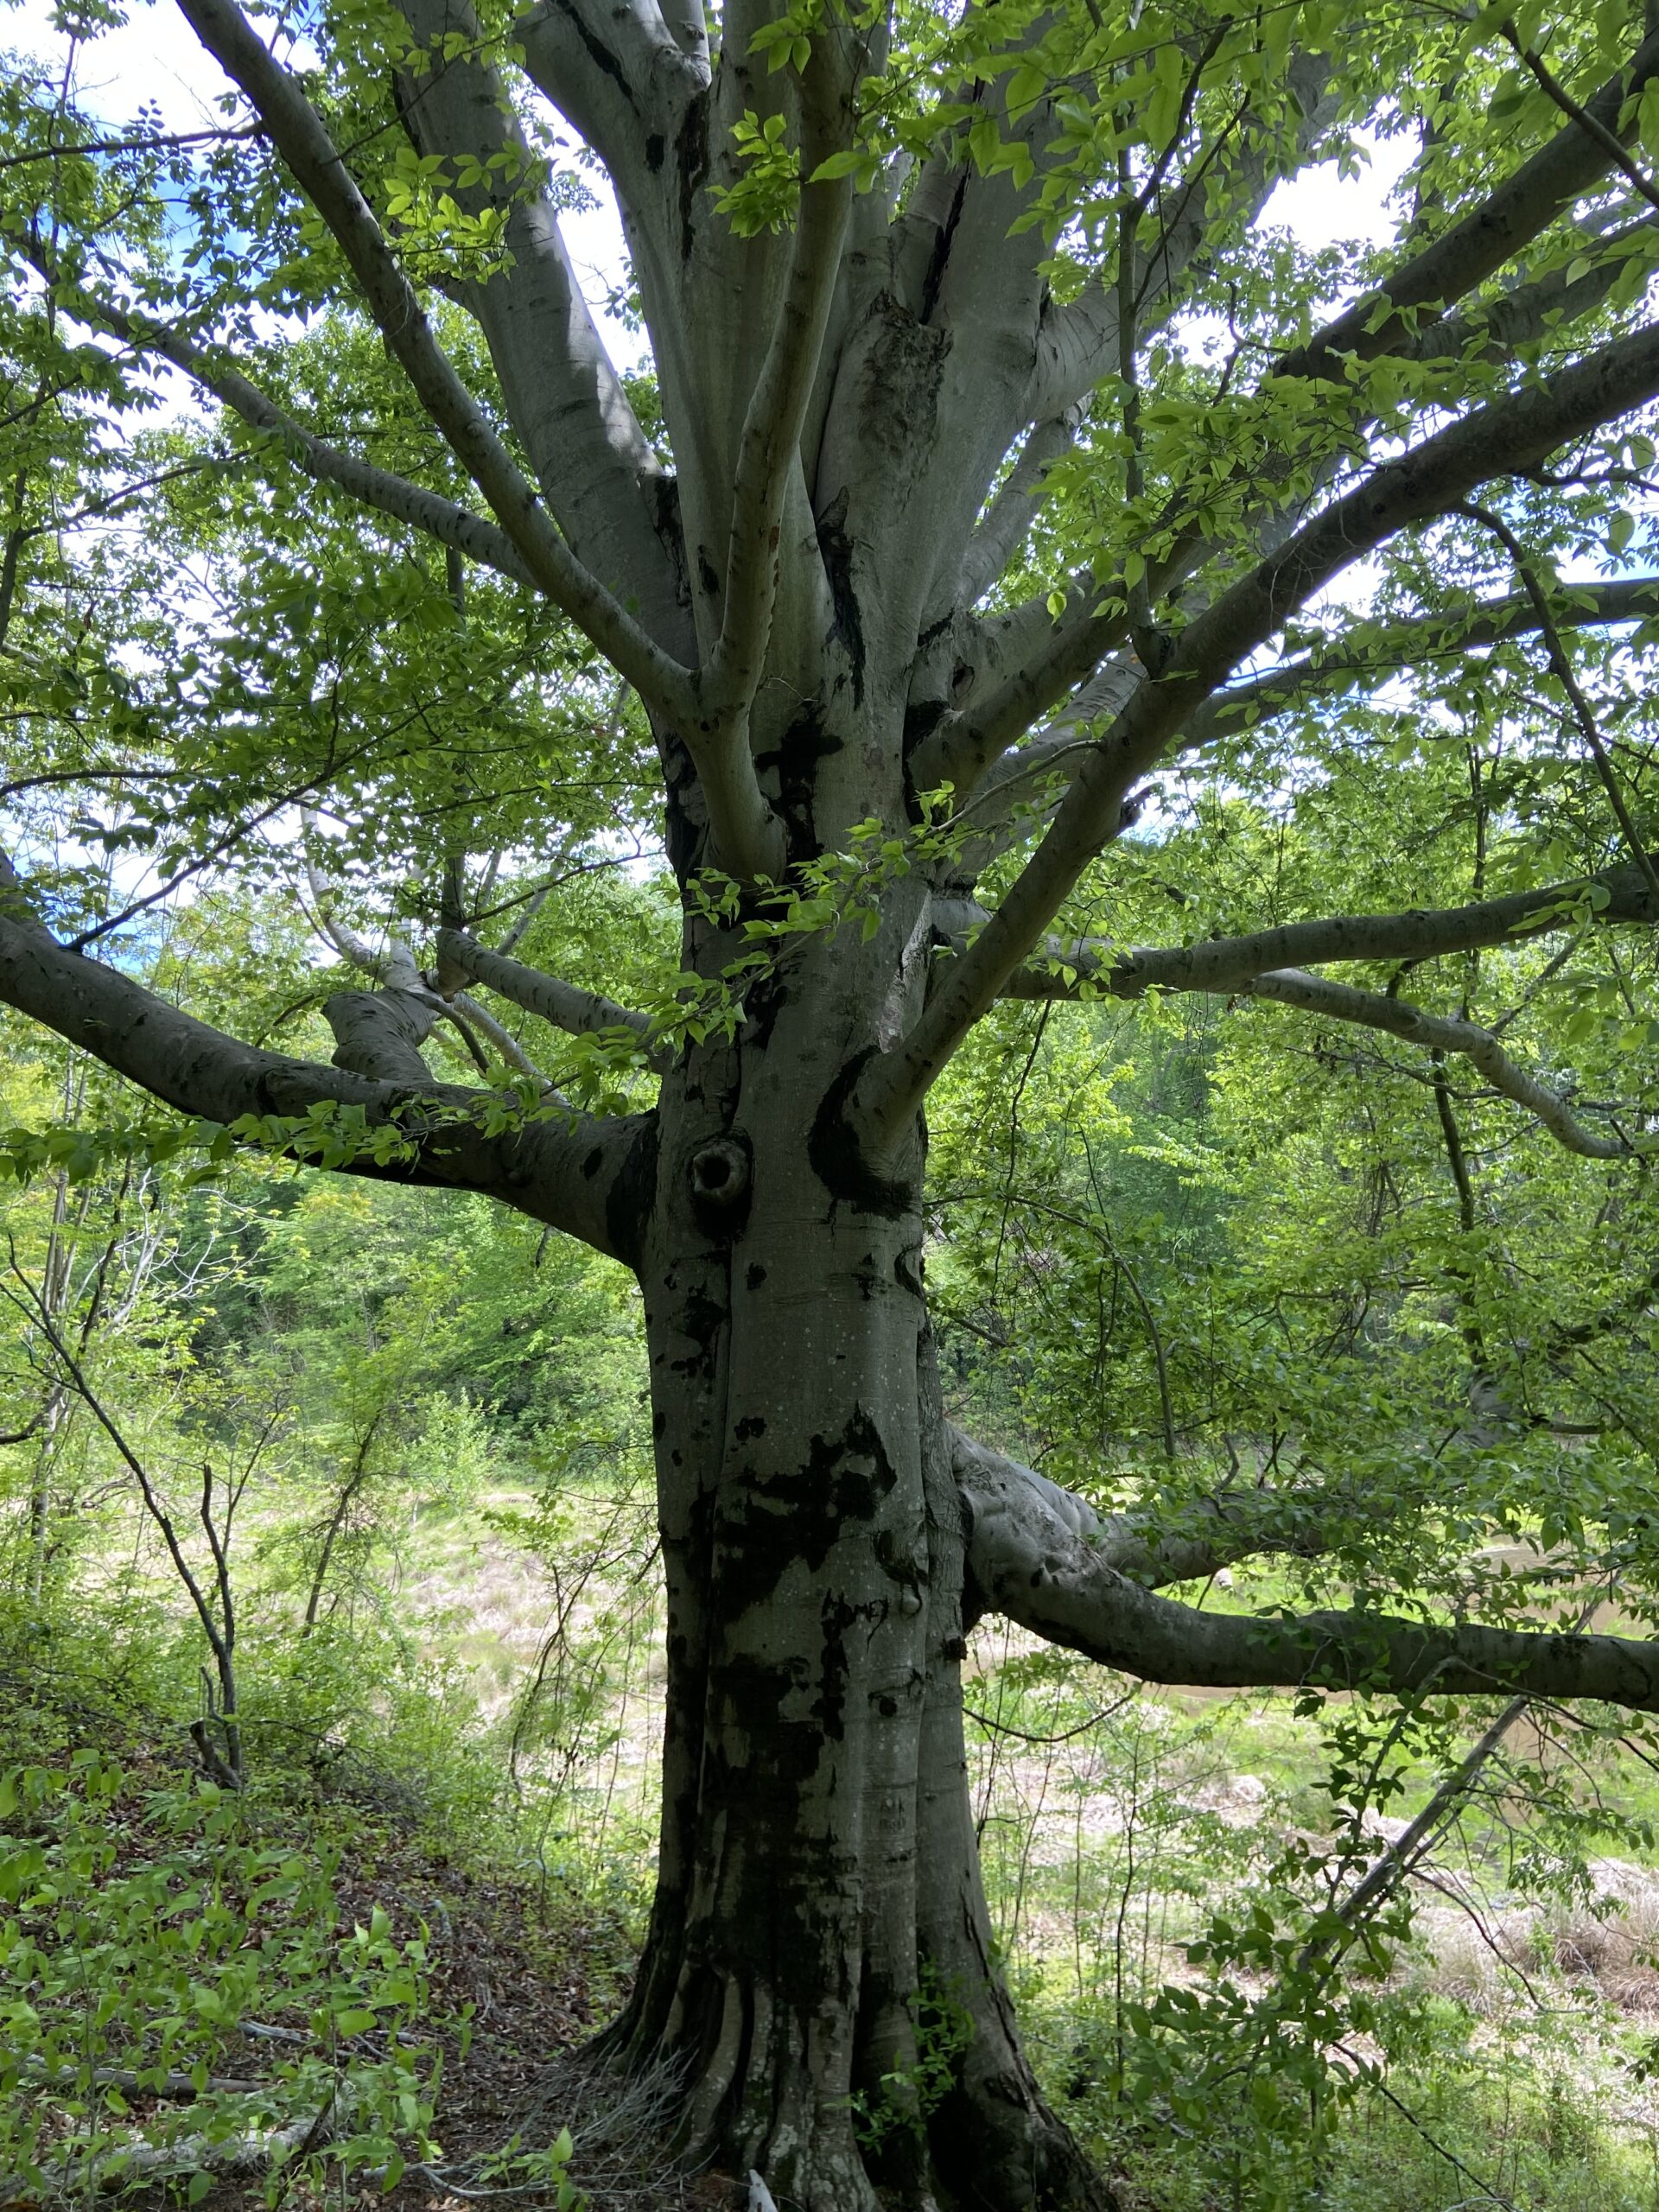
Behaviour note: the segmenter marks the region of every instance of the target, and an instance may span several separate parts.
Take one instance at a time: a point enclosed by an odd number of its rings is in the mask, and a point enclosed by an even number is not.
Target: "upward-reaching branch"
[[[1601,140],[1569,120],[1552,140],[1443,235],[1415,254],[1379,287],[1268,366],[1267,378],[1347,384],[1353,362],[1375,360],[1398,351],[1420,357],[1432,353],[1435,321],[1500,270],[1607,173],[1612,158]],[[923,787],[946,776],[965,791],[1001,747],[1125,642],[1128,625],[1122,613],[1094,611],[1103,594],[1122,603],[1127,595],[1106,577],[1077,577],[1072,610],[1055,624],[1042,621],[1046,594],[1032,601],[1033,645],[1020,665],[1005,673],[996,697],[1005,727],[1000,743],[982,715],[936,728],[915,772]],[[1646,38],[1627,68],[1609,80],[1586,106],[1613,132],[1631,96],[1659,76],[1659,33]],[[1189,574],[1203,550],[1204,536],[1197,523],[1187,523],[1157,566],[1151,596]],[[1586,285],[1588,303],[1602,296],[1594,282]]]
[[[828,40],[819,39],[801,76],[800,203],[785,292],[744,420],[734,496],[720,634],[698,680],[702,710],[696,732],[686,734],[709,804],[719,859],[738,874],[776,874],[782,860],[781,830],[758,789],[749,748],[749,715],[764,670],[784,551],[779,541],[786,493],[800,470],[800,440],[834,296],[852,192],[850,178],[818,179],[815,172],[841,146],[849,116],[847,88]]]
[[[470,0],[400,0],[424,60],[400,79],[398,106],[417,151],[480,166],[481,181],[452,184],[455,202],[469,215],[492,209],[501,219],[508,265],[457,291],[486,336],[507,409],[554,514],[587,567],[634,608],[657,641],[684,655],[693,649],[671,483],[641,428],[584,300],[554,211]]]
[[[180,8],[203,44],[250,100],[285,162],[329,227],[353,270],[366,307],[428,414],[478,486],[534,581],[654,706],[674,717],[689,709],[689,671],[658,646],[614,597],[578,562],[440,345],[416,294],[318,114],[291,75],[279,66],[232,0],[179,0]]]
[[[80,284],[69,286],[61,271],[42,256],[35,262],[43,279],[74,313],[136,349],[175,365],[254,430],[280,442],[283,457],[315,480],[335,486],[360,505],[423,533],[476,563],[533,589],[536,582],[513,542],[500,527],[440,493],[368,462],[314,435],[219,353],[199,345],[177,329],[148,321]]]
[[[1372,474],[1289,537],[1187,627],[1165,673],[1144,680],[1090,753],[1042,842],[969,953],[953,964],[906,1039],[870,1070],[858,1103],[878,1147],[893,1142],[944,1066],[1052,919],[1084,866],[1118,831],[1126,796],[1239,660],[1265,644],[1315,592],[1401,529],[1447,512],[1491,476],[1534,467],[1559,446],[1643,403],[1659,391],[1659,326],[1647,326],[1599,349],[1541,386],[1525,387],[1476,410]],[[1030,680],[1022,671],[980,710],[996,752],[1030,719]]]

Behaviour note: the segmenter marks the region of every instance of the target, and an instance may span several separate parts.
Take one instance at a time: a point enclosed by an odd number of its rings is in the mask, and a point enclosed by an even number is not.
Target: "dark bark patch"
[[[673,732],[658,732],[658,741],[664,781],[664,846],[677,881],[683,884],[698,864],[702,833],[687,803],[689,794],[696,790],[696,779],[689,754],[682,741]]]
[[[870,1525],[896,1482],[896,1471],[876,1423],[861,1406],[855,1407],[838,1435],[813,1434],[802,1467],[756,1476],[747,1486],[742,1510],[729,1524],[729,1541],[741,1558],[744,1594],[762,1595],[773,1588],[791,1565],[800,1560],[815,1573],[822,1568],[839,1535]]]
[[[906,706],[902,726],[901,746],[904,759],[907,761],[915,749],[931,732],[948,710],[948,702],[943,699],[913,701]]]
[[[758,977],[745,995],[745,1019],[741,1033],[741,1043],[752,1051],[763,1052],[768,1048],[777,1020],[790,1001],[790,991],[784,976],[775,971]]]
[[[681,1332],[697,1348],[694,1353],[670,1363],[673,1371],[707,1381],[712,1378],[715,1368],[715,1345],[727,1317],[725,1307],[700,1291],[692,1293],[687,1299],[678,1318]]]
[[[766,1267],[759,1262],[752,1262],[747,1271],[746,1281],[747,1287],[751,1291],[758,1290],[767,1279],[768,1272]]]
[[[924,323],[929,321],[938,301],[955,232],[961,217],[969,181],[964,172],[958,183],[947,217],[940,228],[924,281],[918,320]]]
[[[706,548],[700,545],[697,550],[697,557],[699,581],[705,594],[711,598],[717,596],[720,590],[720,580]]]
[[[891,467],[882,494],[883,512],[896,520],[916,483],[936,459],[934,442],[939,391],[952,339],[948,329],[932,329],[918,324],[891,295],[883,294],[872,305],[871,318],[880,326],[880,339],[862,348],[857,395],[857,419],[863,440],[872,455],[884,456]]]
[[[846,1648],[846,1631],[858,1621],[861,1610],[836,1595],[826,1596],[821,1612],[823,1634],[823,1646],[819,1696],[812,1709],[829,1740],[843,1740],[847,1682],[850,1669]]]
[[[616,85],[632,111],[638,112],[637,104],[626,78],[615,57],[589,28],[581,10],[571,8],[564,12],[596,67]]]
[[[813,799],[817,772],[822,763],[842,750],[844,741],[828,728],[816,703],[809,702],[798,710],[783,732],[776,747],[753,756],[757,775],[776,774],[779,810],[785,819],[792,852],[809,857],[816,849]]]
[[[662,133],[652,133],[645,138],[645,155],[647,168],[653,175],[660,173],[666,154],[666,140]]]
[[[833,620],[830,635],[846,654],[851,676],[855,706],[862,706],[866,652],[861,610],[853,579],[853,542],[846,528],[850,493],[844,486],[817,521],[817,539],[831,597]]]
[[[603,1149],[595,1146],[584,1159],[581,1168],[584,1179],[591,1180],[599,1172],[603,1163]]]
[[[748,1441],[765,1434],[768,1426],[764,1417],[758,1415],[747,1415],[740,1420],[735,1426],[734,1435],[739,1441]]]
[[[831,1198],[888,1219],[899,1219],[913,1206],[913,1194],[907,1181],[880,1176],[866,1162],[858,1135],[846,1121],[845,1108],[874,1049],[871,1046],[849,1061],[826,1090],[815,1117],[807,1146],[810,1165]]]
[[[656,1116],[645,1118],[628,1150],[606,1197],[606,1226],[614,1249],[625,1262],[637,1269],[644,1229],[656,1198],[658,1134]]]
[[[682,258],[689,263],[695,243],[694,208],[696,197],[707,171],[709,158],[709,99],[706,92],[691,103],[678,135],[676,149],[678,176]]]
[[[893,1278],[899,1287],[918,1299],[925,1299],[925,1256],[921,1248],[917,1246],[903,1249],[895,1255],[893,1264]]]

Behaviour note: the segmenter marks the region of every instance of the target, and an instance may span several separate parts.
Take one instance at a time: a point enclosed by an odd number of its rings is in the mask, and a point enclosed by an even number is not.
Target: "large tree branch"
[[[255,108],[286,164],[329,227],[354,275],[365,303],[429,416],[480,488],[537,586],[587,634],[646,701],[676,719],[690,706],[689,671],[661,648],[574,555],[441,346],[416,294],[319,116],[292,76],[278,64],[232,0],[178,0],[181,10],[200,40]]]
[[[1533,1116],[1564,1147],[1584,1157],[1600,1160],[1628,1158],[1639,1148],[1623,1138],[1598,1138],[1578,1121],[1565,1100],[1516,1065],[1492,1033],[1470,1021],[1432,1015],[1398,999],[1289,969],[1262,973],[1243,988],[1248,994],[1313,1014],[1379,1030],[1433,1052],[1458,1054],[1469,1059],[1492,1088]]]
[[[1528,593],[1516,593],[1499,599],[1389,625],[1368,637],[1362,650],[1345,650],[1341,639],[1218,691],[1189,728],[1189,738],[1218,736],[1241,729],[1327,692],[1382,683],[1403,669],[1540,632],[1541,622],[1535,602]],[[1559,586],[1554,619],[1561,629],[1606,627],[1659,619],[1659,577],[1642,577]]]
[[[652,1143],[653,1125],[649,1116],[601,1120],[563,1110],[491,1135],[486,1129],[500,1103],[496,1094],[433,1083],[422,1071],[405,1080],[379,1080],[248,1046],[180,1011],[118,970],[66,950],[29,916],[25,894],[9,867],[0,861],[0,998],[181,1112],[228,1126],[248,1116],[302,1119],[316,1107],[334,1106],[359,1116],[366,1133],[396,1128],[406,1154],[378,1160],[361,1149],[342,1163],[352,1171],[388,1180],[483,1192],[615,1257],[630,1261],[636,1224],[627,1192],[636,1147]]]
[[[720,633],[697,681],[702,714],[683,734],[702,785],[720,864],[742,877],[779,873],[783,859],[782,828],[759,790],[749,742],[749,715],[764,673],[784,552],[780,544],[785,496],[801,475],[800,442],[836,286],[852,193],[850,178],[815,181],[816,169],[840,147],[837,124],[848,119],[849,105],[826,40],[819,40],[802,76],[799,206],[785,288],[744,419],[733,499]]]
[[[587,566],[629,605],[637,604],[652,636],[680,654],[693,651],[671,483],[644,434],[599,334],[571,265],[553,208],[536,182],[537,169],[469,0],[403,0],[403,10],[427,62],[400,79],[400,106],[410,138],[421,154],[472,157],[485,165],[486,182],[451,188],[458,205],[474,217],[489,208],[505,219],[504,240],[512,265],[459,292],[485,333],[511,416],[556,520]],[[457,35],[467,42],[460,54],[448,51]]]
[[[61,272],[43,259],[35,263],[42,276],[77,314],[139,352],[166,360],[215,397],[251,429],[278,442],[285,460],[317,481],[341,490],[360,505],[416,530],[516,582],[535,588],[535,581],[513,542],[497,524],[423,486],[363,461],[314,435],[215,351],[208,350],[179,331],[133,315],[80,284],[68,285]]]
[[[1107,1562],[1087,1536],[1034,1491],[1016,1510],[976,1519],[969,1540],[968,1563],[977,1588],[995,1609],[1044,1638],[1144,1680],[1197,1688],[1283,1687],[1411,1695],[1488,1694],[1594,1699],[1635,1710],[1659,1711],[1659,1643],[1613,1637],[1424,1623],[1366,1611],[1318,1612],[1295,1618],[1210,1613],[1157,1595]]]
[[[1601,348],[1543,385],[1525,387],[1472,411],[1396,459],[1384,463],[1284,542],[1188,626],[1163,674],[1145,678],[1087,757],[1044,840],[971,950],[949,968],[907,1039],[870,1068],[858,1104],[879,1149],[892,1145],[957,1046],[1045,930],[1084,867],[1119,830],[1127,795],[1236,665],[1266,643],[1312,595],[1401,529],[1444,513],[1490,477],[1534,467],[1554,449],[1650,398],[1659,388],[1659,326],[1647,326]],[[1055,696],[1025,671],[982,709],[982,727],[998,752]]]
[[[1082,418],[1080,403],[1033,426],[1005,482],[998,490],[969,540],[952,589],[952,604],[969,607],[994,584],[1025,542],[1045,497],[1045,480],[1052,464],[1072,448]]]
[[[652,1042],[649,1017],[486,948],[461,931],[444,927],[436,938],[440,959],[486,988],[572,1035],[626,1031],[639,1041],[647,1064],[660,1074],[671,1065],[671,1056],[663,1045]]]
[[[1598,140],[1571,122],[1483,202],[1375,290],[1269,366],[1268,378],[1347,382],[1350,365],[1398,352],[1421,358],[1435,357],[1437,319],[1500,269],[1606,173],[1611,158]],[[1073,612],[1044,628],[1046,594],[1031,601],[1028,612],[1034,643],[1023,666],[1003,680],[998,702],[1011,709],[1014,730],[1021,729],[1124,642],[1126,626],[1122,616],[1091,612],[1102,594],[1121,597],[1109,580],[1084,575],[1073,580]],[[964,791],[999,750],[970,724],[936,730],[924,781],[947,774]],[[1616,126],[1626,99],[1659,74],[1658,32],[1643,41],[1627,70],[1609,81],[1588,105],[1591,111]],[[1161,589],[1190,569],[1201,541],[1191,526],[1160,563],[1154,588]],[[1580,310],[1600,298],[1605,287],[1593,273],[1575,288]],[[1554,292],[1552,278],[1534,288],[1533,313],[1541,316]],[[1032,701],[1020,718],[1020,700]],[[1501,319],[1502,304],[1489,312]]]
[[[531,79],[598,154],[612,179],[629,223],[658,230],[661,205],[654,183],[693,106],[707,91],[710,74],[706,37],[696,0],[674,0],[661,12],[650,0],[546,0],[521,15],[515,27]]]
[[[1222,1492],[1195,1500],[1179,1516],[1185,1524],[1177,1531],[1167,1527],[1169,1516],[1147,1511],[1101,1514],[1077,1495],[951,1426],[949,1432],[953,1471],[964,1505],[971,1566],[975,1547],[988,1560],[1008,1551],[1042,1551],[1058,1524],[1085,1544],[1096,1562],[1147,1588],[1204,1579],[1248,1558],[1270,1554],[1313,1555],[1325,1548],[1303,1512],[1294,1525],[1272,1512],[1274,1501],[1252,1492],[1236,1497]]]
[[[441,994],[429,984],[406,942],[391,935],[378,947],[362,936],[340,915],[334,892],[307,849],[304,863],[317,924],[327,940],[345,959],[382,986],[377,994],[340,993],[325,1002],[324,1014],[336,1036],[335,1064],[372,1076],[419,1081],[428,1075],[423,1060],[421,1077],[413,1075],[409,1055],[416,1056],[437,1019],[449,1020],[460,1032],[480,1072],[488,1073],[488,1060],[477,1039],[481,1033],[513,1073],[530,1077],[545,1089],[548,1080],[502,1024],[464,993]],[[308,836],[314,819],[308,812],[302,818]]]
[[[1614,164],[1612,151],[1627,101],[1659,74],[1659,31],[1644,39],[1626,67],[1611,77],[1584,106],[1606,136],[1602,137],[1572,120],[1480,203],[1383,282],[1320,329],[1308,342],[1281,357],[1268,373],[1277,377],[1345,382],[1349,357],[1370,360],[1396,351],[1416,352],[1424,325],[1495,274],[1578,199],[1602,181]]]
[[[1179,947],[1120,950],[1097,940],[1048,941],[1044,959],[1061,965],[1021,969],[1010,977],[1006,995],[1018,998],[1067,1000],[1092,992],[1131,1000],[1154,989],[1226,995],[1248,989],[1255,979],[1272,970],[1307,968],[1333,962],[1416,963],[1529,939],[1562,927],[1580,909],[1599,925],[1659,925],[1659,901],[1641,869],[1622,865],[1586,878],[1456,907],[1320,918]],[[985,925],[989,915],[969,901],[937,900],[935,919],[949,938]]]
[[[1591,908],[1599,922],[1659,923],[1659,899],[1640,869],[1622,868],[1575,884],[1447,910],[1335,918],[1165,950],[1141,950],[1116,957],[1104,946],[1050,940],[1047,966],[1018,969],[1005,988],[1007,997],[1048,1001],[1071,1000],[1099,992],[1128,1000],[1160,988],[1254,997],[1385,1032],[1433,1052],[1465,1056],[1497,1091],[1533,1115],[1567,1148],[1591,1159],[1627,1158],[1639,1147],[1621,1138],[1598,1138],[1579,1122],[1564,1099],[1526,1073],[1506,1053],[1495,1033],[1469,1021],[1433,1016],[1394,996],[1311,976],[1287,962],[1301,960],[1380,960],[1415,962],[1533,937],[1560,925],[1564,912],[1601,894],[1604,903]],[[968,902],[936,902],[936,919],[948,935],[974,922]]]
[[[1526,594],[1393,623],[1368,638],[1362,650],[1347,648],[1340,639],[1217,692],[1188,721],[1183,734],[1186,750],[1248,729],[1320,696],[1387,683],[1402,671],[1538,632],[1536,607]],[[952,881],[969,883],[990,861],[1035,835],[1052,817],[1072,769],[1084,759],[1089,727],[1102,723],[1127,697],[1141,671],[1129,656],[1107,661],[1046,727],[1002,756],[981,779],[964,811],[977,834],[957,862]],[[1611,626],[1659,618],[1659,577],[1562,587],[1554,617],[1562,630]],[[924,740],[912,763],[917,788],[927,788],[928,772],[941,765]],[[1306,958],[1287,955],[1265,965],[1309,965]],[[1057,771],[1062,779],[1060,792],[1052,793]]]

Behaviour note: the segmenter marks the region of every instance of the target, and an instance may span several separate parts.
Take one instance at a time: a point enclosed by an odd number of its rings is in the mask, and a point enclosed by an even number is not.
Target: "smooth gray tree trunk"
[[[877,2202],[1015,2212],[1108,2202],[1033,2081],[995,1965],[968,1791],[962,1717],[964,1535],[926,1317],[921,1209],[922,1129],[887,1175],[872,1173],[849,1137],[840,1110],[871,1050],[893,967],[889,935],[910,929],[918,900],[901,885],[870,947],[805,939],[733,1041],[693,1051],[665,1083],[653,1146],[634,1163],[668,1611],[668,1690],[658,1890],[632,2003],[601,2046],[612,2061],[683,2069],[683,2155],[762,2174],[778,2202],[810,2212],[872,2212]],[[918,2105],[917,1995],[925,1986],[951,2019],[955,2088],[926,2111]],[[730,943],[694,931],[687,958],[717,966]]]

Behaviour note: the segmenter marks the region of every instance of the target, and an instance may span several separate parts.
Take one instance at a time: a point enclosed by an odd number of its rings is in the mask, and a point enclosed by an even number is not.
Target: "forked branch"
[[[572,1036],[623,1031],[639,1041],[648,1065],[659,1072],[665,1071],[671,1057],[664,1046],[652,1043],[650,1019],[595,992],[588,991],[486,947],[462,931],[446,927],[437,933],[439,957],[479,983]]]
[[[243,1044],[162,1000],[120,970],[66,950],[29,917],[26,896],[9,866],[0,860],[0,1000],[82,1048],[162,1102],[186,1114],[228,1127],[246,1116],[276,1117],[301,1127],[317,1108],[343,1109],[365,1136],[392,1130],[397,1141],[379,1154],[372,1142],[348,1150],[342,1168],[378,1179],[482,1192],[614,1257],[629,1260],[636,1223],[617,1200],[630,1151],[648,1128],[649,1116],[592,1117],[560,1107],[525,1114],[516,1098],[423,1080],[379,1080]]]
[[[429,416],[479,487],[535,582],[651,703],[673,715],[690,707],[690,673],[660,649],[616,600],[577,560],[435,337],[419,300],[321,118],[291,74],[279,65],[232,0],[178,0],[181,10],[200,40],[252,105],[291,173],[327,223],[356,278],[364,302]]]
[[[1087,863],[1120,832],[1125,798],[1240,661],[1265,644],[1313,594],[1400,530],[1446,512],[1490,477],[1534,467],[1558,447],[1649,399],[1659,388],[1659,326],[1647,326],[1601,348],[1543,385],[1525,386],[1471,412],[1371,474],[1292,536],[1189,625],[1165,674],[1142,682],[1102,738],[1093,745],[1043,842],[971,950],[948,969],[910,1034],[870,1071],[857,1101],[869,1141],[883,1151],[893,1145],[963,1039],[994,1003],[1010,975],[1037,942]],[[999,750],[1019,733],[998,718],[1024,714],[1029,702],[1024,677],[983,710]]]
[[[1005,1548],[1041,1547],[1055,1521],[1086,1543],[1096,1561],[1146,1588],[1204,1579],[1244,1559],[1271,1554],[1314,1555],[1325,1548],[1303,1516],[1300,1526],[1271,1516],[1272,1503],[1249,1492],[1237,1498],[1221,1492],[1196,1501],[1179,1517],[1182,1526],[1171,1528],[1169,1516],[1146,1511],[1100,1514],[1076,1494],[952,1427],[950,1434],[953,1471],[966,1510],[970,1554],[991,1557]]]
[[[1659,74],[1659,32],[1644,40],[1628,66],[1602,86],[1584,108],[1606,130],[1609,143],[1573,119],[1482,201],[1372,291],[1269,366],[1270,378],[1347,383],[1351,362],[1373,360],[1399,351],[1413,356],[1426,352],[1424,331],[1502,268],[1608,173],[1626,101]],[[1124,641],[1128,625],[1121,614],[1090,611],[1103,595],[1122,601],[1127,596],[1108,576],[1075,578],[1075,612],[1043,628],[1024,664],[1007,673],[993,701],[956,730],[937,732],[932,745],[960,791],[966,789],[985,766]],[[1152,590],[1188,571],[1201,546],[1196,526],[1188,525],[1161,563]],[[1041,596],[1031,603],[1033,618],[1043,609]]]
[[[1522,1631],[1475,1625],[1450,1626],[1365,1611],[1320,1611],[1293,1618],[1215,1614],[1156,1594],[1107,1562],[1096,1545],[1035,1492],[1020,1513],[976,1520],[969,1539],[968,1564],[978,1589],[995,1608],[1042,1637],[1144,1680],[1193,1687],[1277,1687],[1401,1694],[1532,1696],[1598,1700],[1634,1710],[1659,1711],[1659,1643],[1597,1635]]]

